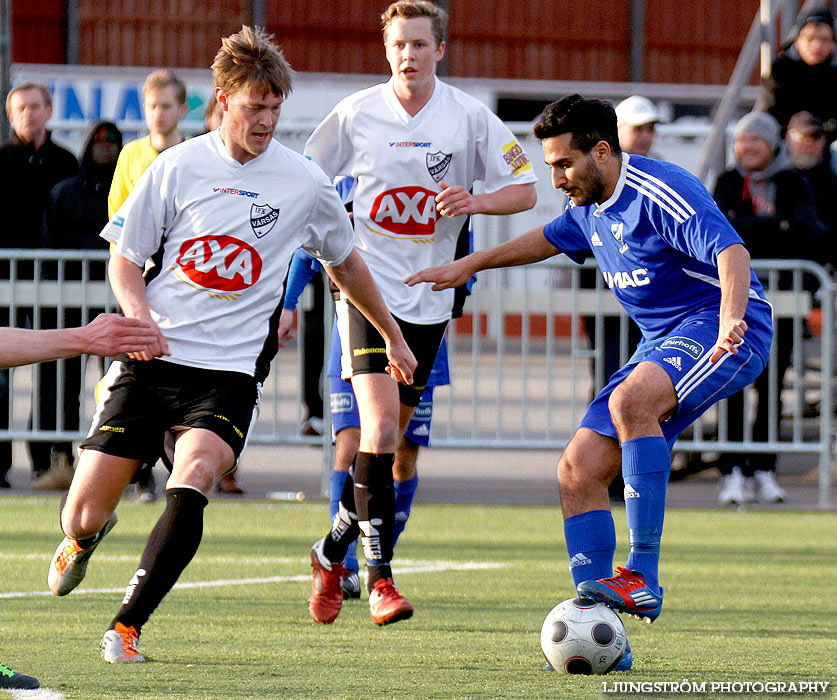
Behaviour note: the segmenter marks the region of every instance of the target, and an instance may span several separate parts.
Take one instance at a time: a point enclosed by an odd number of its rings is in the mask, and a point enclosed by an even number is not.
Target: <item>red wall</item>
[[[450,0],[451,28],[447,59],[450,76],[599,81],[627,81],[630,77],[630,0],[603,0],[593,3],[545,3],[541,0]],[[251,20],[251,0],[78,0],[80,63],[85,64],[190,67],[208,67],[223,37]],[[692,0],[685,2],[646,0],[645,82],[726,84],[760,1]],[[273,0],[266,2],[266,28],[277,37],[294,68],[300,71],[387,74],[378,19],[386,2],[367,0]],[[14,61],[60,63],[65,61],[66,0],[13,0]]]
[[[12,40],[12,62],[62,64],[66,62],[66,9],[64,0],[14,0],[11,4],[13,33]]]

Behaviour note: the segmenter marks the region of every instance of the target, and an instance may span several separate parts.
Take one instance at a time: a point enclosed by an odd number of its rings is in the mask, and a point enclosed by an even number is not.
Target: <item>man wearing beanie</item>
[[[763,81],[761,95],[756,108],[768,112],[776,118],[783,130],[787,128],[791,116],[803,110],[810,112],[822,120],[828,143],[837,139],[837,59],[835,55],[834,18],[829,10],[823,9],[808,14],[802,18],[796,39],[787,49],[781,52],[773,62],[771,76]]]
[[[813,194],[807,181],[792,165],[783,147],[780,124],[770,115],[763,112],[752,112],[739,119],[734,130],[735,165],[719,177],[714,194],[718,206],[744,241],[752,258],[817,258],[823,247],[824,229],[817,216]],[[776,453],[721,454],[718,465],[724,480],[719,499],[722,504],[739,504],[757,498],[763,502],[784,501],[785,493],[775,481]],[[774,339],[780,391],[784,375],[790,363],[793,340],[792,319],[778,319]],[[753,427],[753,440],[767,441],[770,419],[768,401],[769,368],[753,383],[758,396],[758,406]],[[743,439],[744,405],[743,391],[728,398],[728,437],[734,441]],[[780,279],[780,288],[790,288],[790,280]],[[781,410],[772,417],[778,423]]]

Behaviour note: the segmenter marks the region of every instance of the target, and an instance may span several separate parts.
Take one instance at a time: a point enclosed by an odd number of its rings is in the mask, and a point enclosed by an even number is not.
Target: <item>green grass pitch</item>
[[[570,677],[544,671],[538,631],[551,606],[572,595],[559,509],[528,507],[417,506],[399,546],[395,571],[400,587],[417,609],[412,619],[381,629],[371,622],[365,600],[348,602],[334,625],[314,625],[305,604],[310,590],[308,549],[327,527],[326,506],[320,503],[213,502],[206,510],[203,545],[180,581],[202,585],[172,590],[146,627],[139,646],[151,663],[113,666],[100,661],[97,644],[118,606],[147,536],[162,507],[125,503],[119,508],[120,522],[91,559],[87,577],[78,590],[62,600],[45,594],[48,561],[60,539],[56,498],[13,496],[0,498],[0,661],[33,676],[67,700],[296,698],[315,699],[462,699],[604,698],[603,682],[746,681],[830,681],[834,688],[837,653],[837,514],[825,513],[672,510],[667,514],[660,576],[667,591],[662,616],[651,626],[626,617],[624,622],[636,657],[633,672],[596,677]],[[625,561],[624,510],[614,511],[620,540],[616,563]]]

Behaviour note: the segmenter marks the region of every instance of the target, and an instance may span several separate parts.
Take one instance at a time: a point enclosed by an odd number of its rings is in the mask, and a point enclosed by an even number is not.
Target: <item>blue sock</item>
[[[395,505],[395,526],[393,536],[393,547],[396,544],[399,537],[404,530],[411,511],[411,507],[418,484],[418,477],[417,475],[412,478],[404,481],[394,481]]]
[[[647,584],[655,593],[659,593],[658,567],[665,509],[666,490],[671,466],[669,446],[664,438],[652,436],[632,439],[622,443],[622,471],[625,484],[625,507],[629,532],[630,552],[626,568],[643,573]]]
[[[611,512],[607,510],[593,510],[564,519],[564,532],[570,563],[570,570],[575,586],[584,581],[609,577],[613,575],[613,557],[616,546],[615,527]]]
[[[333,470],[330,476],[330,492],[329,507],[330,523],[332,522],[337,513],[341,495],[349,472]],[[358,564],[356,550],[356,540],[350,544],[343,564],[349,569],[354,571],[358,571]]]

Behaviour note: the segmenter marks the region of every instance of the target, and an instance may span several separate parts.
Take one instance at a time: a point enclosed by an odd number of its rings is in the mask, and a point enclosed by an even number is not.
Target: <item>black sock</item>
[[[338,507],[338,511],[332,524],[332,530],[324,540],[323,551],[326,557],[330,562],[339,563],[344,560],[350,544],[356,541],[359,535],[358,521],[355,504],[353,472],[354,466],[350,470],[345,480]]]
[[[393,552],[392,542],[393,538],[395,513],[395,498],[393,485],[392,468],[395,454],[389,453],[378,454],[361,452],[357,454],[354,478],[358,523],[361,533],[361,541],[367,564],[367,587],[370,591],[374,583],[379,579],[391,577],[390,564]]]
[[[209,503],[202,493],[190,488],[174,488],[166,491],[166,508],[150,534],[137,571],[127,587],[122,606],[111,623],[110,630],[119,622],[126,626],[133,626],[139,631],[175,583],[198,549],[202,537],[204,508]]]

